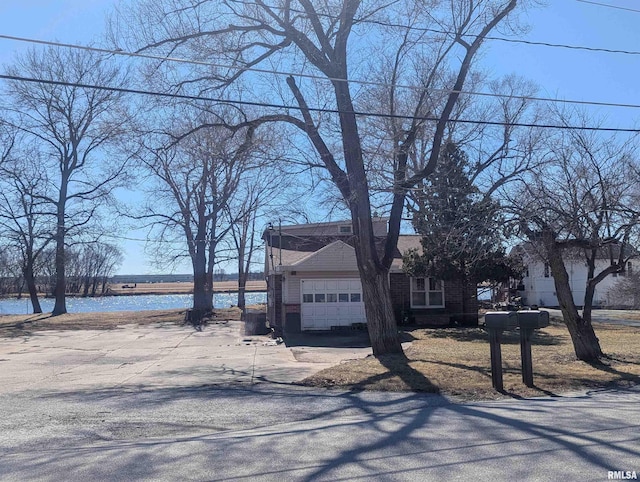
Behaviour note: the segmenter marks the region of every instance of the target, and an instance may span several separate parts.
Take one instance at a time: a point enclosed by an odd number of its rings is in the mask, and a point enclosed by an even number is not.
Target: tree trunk
[[[198,243],[199,246],[196,249],[196,255],[193,261],[194,280],[193,301],[193,309],[194,311],[203,313],[210,309],[210,303],[207,302],[208,293],[207,286],[206,259],[203,243]]]
[[[393,309],[389,284],[389,266],[383,266],[376,246],[374,234],[368,184],[365,170],[357,124],[347,82],[333,82],[340,113],[341,136],[343,141],[343,151],[349,180],[350,196],[344,196],[350,208],[355,244],[356,257],[363,291],[363,297],[370,339],[374,356],[378,357],[387,354],[403,354]],[[340,75],[347,79],[346,71]]]
[[[367,320],[368,329],[373,352],[374,356],[398,353],[399,355],[403,353],[402,347],[399,339],[397,325],[394,316],[388,280],[388,272],[381,271],[372,275],[361,276],[361,280],[363,292],[363,298]]]
[[[57,220],[58,222],[55,239],[56,243],[55,262],[55,287],[54,289],[55,303],[51,316],[55,316],[67,313],[66,302],[65,246],[65,213],[64,204],[66,197],[66,189],[61,189],[59,197]]]
[[[580,360],[590,362],[597,361],[603,354],[599,343],[590,320],[583,319],[579,314],[573,298],[568,275],[562,256],[561,248],[556,244],[554,233],[545,233],[545,246],[551,271],[554,280],[557,298],[563,315],[563,319],[569,331],[573,344],[576,357]]]
[[[216,259],[217,242],[216,237],[217,215],[214,215],[210,221],[211,225],[208,237],[208,245],[206,267],[206,278],[205,288],[207,308],[210,312],[214,307],[214,274]]]
[[[238,289],[237,306],[242,310],[243,318],[246,305],[245,296],[246,283],[247,277],[247,273],[245,273],[244,252],[244,244],[240,242],[240,247],[238,253]]]
[[[246,304],[246,278],[243,274],[239,274],[238,285],[238,292],[237,307],[244,311]]]
[[[583,304],[583,310],[582,317],[586,322],[591,323],[592,319],[593,300],[595,295],[595,284],[588,281],[587,280],[585,294]]]
[[[89,276],[85,276],[83,280],[82,281],[82,297],[88,297],[89,293],[90,285],[91,281]]]
[[[97,290],[99,283],[99,279],[96,275],[94,278],[93,276],[91,287],[91,296],[95,297],[97,292]]]
[[[32,262],[28,262],[24,269],[23,273],[29,294],[34,314],[37,313],[42,313],[42,309],[39,301],[37,287],[35,282],[35,278],[33,272],[33,266]]]

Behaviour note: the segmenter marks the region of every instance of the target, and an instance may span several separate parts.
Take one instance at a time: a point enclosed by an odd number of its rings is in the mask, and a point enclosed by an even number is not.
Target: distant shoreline
[[[168,283],[140,283],[111,285],[108,292],[103,294],[96,294],[95,297],[125,296],[158,295],[168,295],[189,294],[193,294],[193,283],[189,282],[172,282]],[[237,281],[226,281],[224,282],[214,282],[214,293],[238,293],[238,285]],[[266,281],[248,281],[245,290],[246,293],[267,292]],[[0,298],[13,298],[17,297],[17,293],[0,296]],[[82,297],[82,295],[77,293],[68,293],[67,297]],[[28,299],[30,294],[24,291],[20,297]],[[51,296],[40,293],[39,296],[50,298]],[[86,297],[94,297],[90,295]]]

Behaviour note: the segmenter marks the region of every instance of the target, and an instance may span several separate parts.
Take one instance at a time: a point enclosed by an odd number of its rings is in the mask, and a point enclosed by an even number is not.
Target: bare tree
[[[126,116],[121,107],[122,94],[115,90],[87,87],[95,85],[117,88],[121,87],[124,79],[118,67],[110,66],[104,57],[85,51],[72,51],[55,48],[30,50],[7,69],[10,75],[34,80],[13,80],[8,85],[14,111],[19,117],[19,128],[37,144],[49,177],[46,193],[40,199],[50,204],[55,214],[56,275],[54,316],[66,313],[65,288],[65,245],[68,237],[91,221],[96,212],[109,196],[125,168],[125,162],[113,157],[105,159],[106,145],[124,132],[123,120]]]
[[[287,174],[267,169],[253,169],[243,177],[234,197],[227,208],[226,213],[230,227],[230,236],[236,256],[238,275],[238,297],[237,306],[242,309],[244,317],[246,286],[253,263],[256,250],[261,246],[260,240],[264,223],[260,223],[260,219],[266,220],[268,216],[276,216],[281,217],[288,212],[288,207],[282,204],[284,192],[288,190]]]
[[[19,159],[10,158],[0,166],[0,230],[4,235],[21,253],[21,271],[25,281],[34,313],[41,313],[42,311],[38,296],[38,289],[36,281],[37,266],[43,252],[54,239],[55,227],[55,218],[48,204],[43,200],[46,194],[44,190],[49,180],[43,164],[36,152],[23,151],[20,155],[16,149],[15,154]]]
[[[108,281],[118,266],[122,264],[123,255],[120,249],[116,246],[96,240],[96,241],[77,245],[74,249],[67,250],[67,291],[71,293],[77,293],[84,297],[105,293]]]
[[[17,295],[20,299],[24,284],[24,279],[21,273],[21,263],[20,254],[18,248],[11,244],[0,244],[0,294],[5,295]]]
[[[551,141],[550,148],[553,159],[543,171],[524,177],[511,194],[511,207],[521,232],[540,249],[540,254],[549,264],[562,314],[572,339],[577,359],[593,362],[603,355],[591,322],[593,300],[596,286],[609,275],[623,271],[628,260],[635,255],[635,250],[631,248],[630,241],[640,225],[640,211],[637,204],[638,165],[636,139],[603,138],[600,134],[572,128],[559,134]],[[577,257],[585,262],[588,270],[582,314],[578,312],[571,288],[565,262],[570,257]],[[610,260],[604,268],[595,262],[604,255]]]
[[[296,108],[266,114],[250,124],[275,121],[287,123],[305,135],[315,151],[318,165],[326,170],[348,207],[356,240],[355,248],[373,351],[376,356],[402,351],[391,303],[388,274],[397,244],[407,191],[433,171],[439,157],[446,127],[452,117],[476,55],[486,36],[506,19],[516,7],[517,0],[437,1],[428,3],[406,0],[388,3],[374,1],[364,4],[357,0],[314,2],[303,0],[193,2],[167,0],[163,2],[143,2],[138,7],[138,19],[126,18],[121,25],[133,25],[139,48],[161,54],[188,55],[215,62],[207,72],[181,78],[174,86],[185,91],[209,92],[214,88],[235,88],[243,79],[259,85],[260,77],[254,70],[282,66],[291,73],[282,85],[274,72],[264,81],[273,88],[252,91],[258,100],[271,104],[270,92],[278,92]],[[368,120],[395,117],[403,121],[397,123],[386,163],[393,167],[387,190],[391,197],[389,229],[383,252],[377,250],[373,232],[371,198],[367,169],[372,160],[366,156],[363,138],[369,128]],[[366,78],[380,65],[391,95],[367,116],[359,114],[358,99],[370,84],[353,81]],[[419,137],[428,132],[429,154],[424,165],[412,169],[407,161]],[[116,27],[114,39],[121,43],[123,30]],[[403,84],[414,85],[413,89],[403,89]]]
[[[213,308],[213,279],[219,245],[230,229],[230,223],[238,219],[237,213],[231,222],[224,218],[224,214],[240,182],[241,177],[249,168],[254,141],[254,128],[246,128],[235,131],[219,126],[194,130],[188,125],[181,130],[191,132],[183,137],[180,132],[161,138],[159,146],[149,146],[140,160],[153,178],[153,200],[145,205],[145,211],[139,218],[147,220],[159,235],[160,240],[175,239],[176,234],[186,241],[188,255],[191,262],[194,275],[193,321],[198,321]]]

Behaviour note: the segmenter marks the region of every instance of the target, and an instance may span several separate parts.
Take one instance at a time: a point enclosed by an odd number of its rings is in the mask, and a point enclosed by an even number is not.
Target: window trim
[[[440,280],[435,280],[441,283],[441,290],[429,290],[429,280],[433,277],[423,276],[418,276],[416,277],[409,277],[410,293],[410,304],[411,308],[422,309],[438,309],[445,308],[445,292],[444,281]],[[429,293],[441,293],[442,297],[442,304],[438,305],[434,305],[428,304],[424,305],[418,305],[414,304],[414,296],[413,298],[414,291],[417,293],[425,293],[425,302],[429,303]],[[425,291],[418,290],[414,290],[414,279],[425,279]]]

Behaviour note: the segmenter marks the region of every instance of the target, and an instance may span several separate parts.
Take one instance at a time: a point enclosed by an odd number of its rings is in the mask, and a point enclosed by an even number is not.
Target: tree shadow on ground
[[[415,392],[430,393],[439,394],[439,387],[432,382],[421,372],[413,368],[410,364],[412,361],[403,354],[378,356],[377,359],[388,371],[384,373],[371,376],[352,386],[353,390],[363,390],[372,385],[385,380],[390,380],[397,377],[398,381],[398,390],[409,390]],[[393,382],[387,386],[394,387]]]
[[[614,366],[618,364],[633,365],[640,367],[640,363],[636,361],[630,361],[620,358],[615,355],[604,355],[600,360],[592,362],[585,362],[590,366],[597,370],[612,374],[620,378],[611,382],[611,386],[619,386],[636,385],[640,384],[640,374],[626,372],[619,370]]]
[[[286,334],[283,337],[284,343],[288,348],[305,346],[310,347],[342,348],[366,348],[371,346],[368,330],[359,330],[357,331],[313,332],[296,333]],[[409,333],[404,331],[399,333],[401,343],[414,341],[416,338]]]
[[[451,328],[432,330],[428,335],[433,338],[448,338],[456,341],[467,342],[479,342],[488,343],[489,339],[488,333],[484,328],[478,327],[469,328],[467,327]],[[563,343],[563,336],[555,336],[540,330],[535,330],[531,340],[532,344],[546,346],[559,345]],[[520,345],[520,334],[518,330],[505,330],[502,334],[502,339],[501,343],[507,345]]]
[[[46,444],[47,450],[36,450],[26,445],[12,451],[10,461],[0,471],[5,478],[25,480],[48,479],[54,471],[90,480],[108,480],[116,477],[152,480],[184,477],[183,467],[189,467],[191,478],[212,480],[273,479],[310,481],[355,478],[374,480],[444,480],[453,473],[468,479],[481,472],[490,480],[508,473],[514,481],[536,477],[551,480],[560,472],[575,480],[591,479],[596,472],[605,474],[621,460],[639,459],[637,421],[640,414],[637,391],[594,398],[594,394],[556,399],[474,404],[452,404],[441,397],[410,394],[370,394],[331,391],[275,390],[273,386],[254,389],[174,388],[163,387],[140,392],[115,391],[106,404],[89,405],[88,416],[74,421],[74,426],[87,430],[70,432],[68,438],[44,434],[38,443]],[[86,402],[96,393],[87,391],[51,394],[44,403]],[[170,406],[180,416],[173,420],[149,411],[147,404]],[[535,463],[513,463],[526,459]],[[144,412],[131,409],[144,406]],[[58,417],[69,417],[66,410]]]

